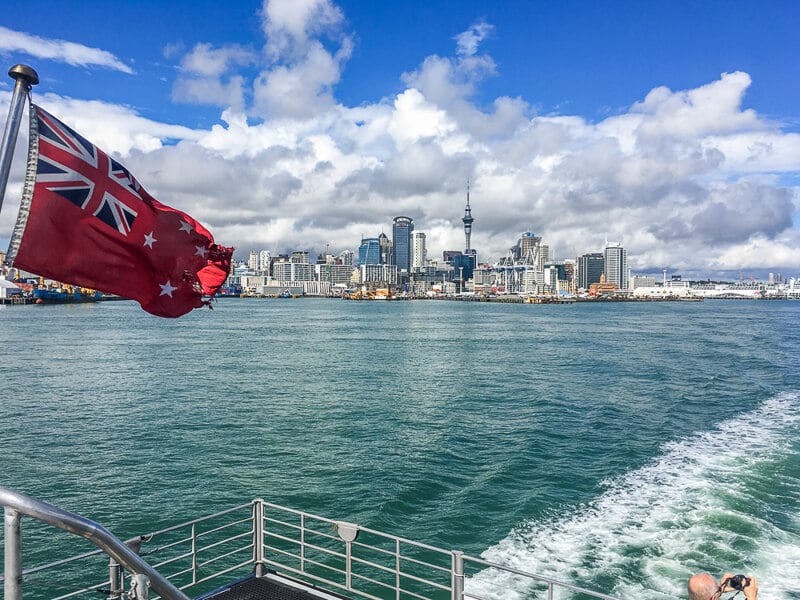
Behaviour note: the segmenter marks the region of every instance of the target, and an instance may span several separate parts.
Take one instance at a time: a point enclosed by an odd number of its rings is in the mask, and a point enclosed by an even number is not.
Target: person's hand
[[[732,592],[736,590],[728,585],[729,580],[735,576],[730,573],[725,573],[720,580],[720,589],[722,593]]]
[[[743,589],[744,594],[747,600],[756,600],[758,592],[758,585],[756,577],[749,577],[749,582]]]

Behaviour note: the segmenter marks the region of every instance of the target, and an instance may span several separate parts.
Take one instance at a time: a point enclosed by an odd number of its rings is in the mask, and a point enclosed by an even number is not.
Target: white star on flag
[[[153,235],[153,231],[150,232],[150,233],[144,236],[145,240],[143,245],[153,249],[153,243],[157,241],[157,240]]]
[[[202,246],[196,246],[196,255],[205,258],[205,257],[208,252],[208,250]]]
[[[171,286],[171,281],[169,280],[164,284],[160,284],[161,290],[160,296],[167,295],[172,299],[172,292],[178,288]]]
[[[186,235],[191,234],[192,230],[192,226],[187,222],[185,221],[181,221],[180,230],[180,231],[184,231],[188,234]]]

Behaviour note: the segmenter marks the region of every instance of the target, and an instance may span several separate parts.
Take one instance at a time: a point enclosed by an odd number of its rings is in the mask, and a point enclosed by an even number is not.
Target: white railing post
[[[463,552],[457,551],[452,551],[452,600],[463,600],[464,590],[464,567]]]
[[[350,541],[346,541],[346,588],[349,592],[352,588],[352,545]]]
[[[356,540],[359,534],[359,529],[358,525],[352,523],[341,521],[337,521],[334,525],[335,530],[339,536],[346,544],[346,589],[352,590],[352,542]]]
[[[305,574],[305,555],[306,551],[305,544],[305,515],[301,513],[300,518],[300,537],[301,535],[300,544],[300,571]]]
[[[395,596],[396,600],[400,600],[401,596],[401,547],[400,540],[396,538],[395,543]]]
[[[14,509],[4,508],[4,541],[5,548],[4,555],[4,600],[22,600],[22,558],[21,535],[21,514]]]
[[[264,551],[264,506],[262,500],[254,500],[253,505],[252,515],[253,521],[253,558],[255,565],[255,575],[262,578],[265,574],[265,567],[264,562],[265,558]]]

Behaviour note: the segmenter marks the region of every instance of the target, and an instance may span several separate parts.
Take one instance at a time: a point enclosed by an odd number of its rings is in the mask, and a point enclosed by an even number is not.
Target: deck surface
[[[259,578],[253,577],[235,583],[203,597],[203,600],[319,600],[324,597],[331,598],[331,593],[315,593],[311,591],[307,591],[271,578]]]

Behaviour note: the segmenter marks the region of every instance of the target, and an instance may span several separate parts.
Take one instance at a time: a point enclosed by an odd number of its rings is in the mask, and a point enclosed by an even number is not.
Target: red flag
[[[15,267],[65,283],[82,286],[137,300],[145,311],[163,317],[177,317],[209,303],[228,275],[233,249],[216,245],[211,234],[189,215],[160,203],[144,190],[125,167],[42,109],[31,104],[31,128],[28,170],[20,213],[9,250],[9,256]]]

